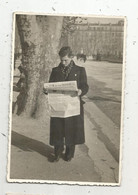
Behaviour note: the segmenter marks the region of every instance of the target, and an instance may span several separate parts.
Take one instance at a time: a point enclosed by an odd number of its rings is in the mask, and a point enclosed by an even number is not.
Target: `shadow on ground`
[[[27,137],[16,132],[12,131],[12,139],[11,144],[19,148],[24,151],[31,151],[29,152],[33,151],[37,152],[42,155],[48,158],[48,161],[52,161],[53,159],[54,152],[53,148],[45,144],[44,143],[34,139]]]

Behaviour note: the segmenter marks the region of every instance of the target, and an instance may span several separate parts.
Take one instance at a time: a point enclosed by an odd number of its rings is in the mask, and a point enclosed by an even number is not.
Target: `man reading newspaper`
[[[58,95],[57,94],[57,98],[59,98],[60,102],[57,102],[55,95],[51,96],[57,103],[57,105],[53,106],[53,113],[55,109],[59,109],[58,104],[62,105],[62,98],[64,93],[68,99],[69,103],[74,100],[76,105],[75,109],[76,113],[74,114],[70,112],[69,111],[68,116],[65,112],[63,117],[61,112],[59,115],[55,115],[54,117],[51,112],[50,125],[50,145],[54,146],[55,157],[53,161],[56,162],[60,160],[58,159],[62,156],[61,155],[64,150],[64,145],[66,145],[65,156],[65,160],[67,161],[71,161],[71,160],[74,156],[75,149],[75,145],[79,144],[83,144],[85,142],[84,131],[84,114],[83,107],[84,101],[82,101],[82,96],[86,94],[88,92],[88,88],[86,72],[84,67],[77,66],[72,59],[73,57],[70,47],[63,47],[59,52],[59,54],[61,62],[58,66],[52,69],[52,72],[50,76],[49,82],[53,84],[54,82],[58,82],[75,81],[76,85],[72,86],[77,88],[73,92],[73,90],[67,90],[65,94],[65,90],[61,90],[62,92],[58,93],[58,90],[56,91]],[[62,111],[66,108],[67,104],[63,104],[61,111],[62,109]],[[74,109],[71,107],[75,105],[70,105],[70,109]],[[64,98],[63,97],[64,103],[66,102]],[[78,110],[76,109],[79,108]]]

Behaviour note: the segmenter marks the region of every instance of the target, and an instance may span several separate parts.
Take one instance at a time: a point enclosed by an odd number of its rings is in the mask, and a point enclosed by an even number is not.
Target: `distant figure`
[[[78,53],[77,56],[77,60],[83,61],[85,63],[87,59],[85,54],[82,54]]]
[[[99,61],[101,61],[101,54],[98,52],[96,56],[96,60]]]
[[[81,54],[83,54],[83,48],[81,48]]]
[[[26,77],[27,73],[23,66],[19,66],[18,68],[20,72],[21,73],[20,78],[16,85],[18,88],[20,92],[18,96],[17,97],[17,104],[18,108],[17,111],[17,115],[20,115],[24,108],[24,105],[26,100],[25,96],[26,98]]]
[[[12,113],[14,113],[16,105],[17,105],[17,113],[15,114],[20,115],[23,110],[25,101],[26,101],[26,97],[25,99],[26,95],[26,71],[22,65],[21,64],[18,68],[20,72],[20,78],[17,83],[16,86],[13,86],[13,91],[19,92],[19,93],[15,102],[13,102]]]

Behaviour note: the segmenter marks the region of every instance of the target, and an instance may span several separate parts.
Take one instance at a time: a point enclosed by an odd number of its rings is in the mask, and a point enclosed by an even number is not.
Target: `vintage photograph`
[[[125,48],[124,46],[126,21],[125,17],[109,17],[97,16],[34,14],[33,13],[14,13],[13,32],[12,78],[11,87],[10,119],[8,177],[8,182],[34,182],[67,184],[98,185],[119,185],[121,180],[122,133],[123,105],[124,65],[125,57],[124,52]]]

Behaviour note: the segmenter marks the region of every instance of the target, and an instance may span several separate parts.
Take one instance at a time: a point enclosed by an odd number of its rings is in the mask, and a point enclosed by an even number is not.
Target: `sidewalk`
[[[49,144],[49,125],[48,121],[45,127],[37,121],[32,119],[25,119],[18,116],[14,115],[13,120],[13,124],[11,154],[11,174],[10,178],[13,179],[37,180],[48,180],[71,181],[94,182],[100,182],[101,180],[100,176],[95,170],[94,163],[92,159],[88,155],[88,148],[84,145],[76,146],[75,157],[71,162],[67,162],[62,159],[61,158],[59,162],[55,163],[50,162],[49,159],[53,154],[53,148]],[[47,125],[47,130],[46,128]]]
[[[45,127],[37,121],[32,119],[24,119],[25,123],[21,117],[14,115],[13,120],[12,145],[11,150],[11,179],[39,180],[48,180],[71,181],[75,181],[111,183],[116,183],[118,179],[118,163],[113,156],[106,146],[107,143],[100,139],[101,131],[115,146],[117,151],[118,145],[116,139],[117,135],[115,135],[116,131],[115,130],[114,125],[110,119],[105,116],[92,102],[88,103],[88,101],[85,105],[85,134],[86,142],[84,145],[80,145],[76,147],[75,158],[70,162],[65,162],[62,158],[58,163],[53,163],[49,162],[49,158],[53,155],[53,148],[49,144],[49,125],[48,120]],[[106,129],[108,123],[110,128]]]

